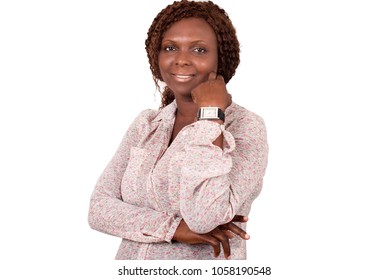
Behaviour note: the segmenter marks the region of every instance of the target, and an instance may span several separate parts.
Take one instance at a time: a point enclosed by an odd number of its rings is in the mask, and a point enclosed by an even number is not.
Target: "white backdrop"
[[[254,203],[248,228],[252,238],[248,243],[249,262],[272,267],[271,279],[389,279],[387,267],[389,259],[388,199],[389,117],[388,109],[389,45],[389,10],[384,1],[240,1],[214,0],[228,12],[237,30],[241,45],[241,63],[228,88],[236,102],[262,116],[267,125],[270,148],[269,161],[262,194]],[[145,108],[158,108],[159,96],[152,81],[144,46],[147,31],[155,15],[171,1],[0,1],[0,153],[1,275],[1,279],[20,279],[28,277],[46,279],[106,279],[114,274],[104,268],[115,265],[113,260],[121,239],[90,230],[87,221],[89,199],[97,179],[112,156],[127,128],[137,114]]]

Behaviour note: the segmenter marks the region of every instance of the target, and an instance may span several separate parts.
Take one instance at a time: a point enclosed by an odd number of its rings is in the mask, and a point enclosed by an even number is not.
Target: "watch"
[[[197,117],[198,117],[198,120],[222,120],[224,123],[225,118],[225,114],[224,113],[220,108],[216,107],[200,107]]]

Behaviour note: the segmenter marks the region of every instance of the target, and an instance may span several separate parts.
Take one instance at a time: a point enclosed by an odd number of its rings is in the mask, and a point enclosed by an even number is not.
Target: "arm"
[[[228,129],[234,132],[234,137],[219,124],[208,121],[199,121],[186,128],[191,141],[186,145],[181,177],[180,207],[183,218],[191,230],[200,233],[209,232],[217,226],[231,221],[245,203],[250,204],[260,192],[267,163],[267,155],[268,151],[265,126],[263,120],[254,114],[250,113],[234,121]],[[223,132],[224,140],[223,149],[213,144],[214,140],[218,138]]]
[[[93,229],[123,238],[135,241],[148,243],[165,241],[170,242],[181,219],[169,214],[152,210],[154,209],[140,207],[126,203],[122,200],[121,191],[121,182],[129,160],[131,147],[141,132],[139,125],[147,112],[146,110],[133,123],[128,130],[114,156],[98,180],[90,201],[89,216],[89,224]]]

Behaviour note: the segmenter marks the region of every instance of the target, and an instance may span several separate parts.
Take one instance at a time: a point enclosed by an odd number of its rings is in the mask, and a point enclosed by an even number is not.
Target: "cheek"
[[[158,66],[159,72],[161,77],[158,77],[159,79],[163,81],[164,72],[166,68],[166,65],[165,65],[163,60],[159,59],[158,60]]]
[[[214,71],[217,72],[218,68],[218,58],[217,54],[214,58],[214,64],[213,62]]]
[[[217,74],[218,68],[218,60],[216,60],[213,67],[214,67],[214,72],[216,72]]]
[[[166,70],[167,72],[168,62],[166,60],[166,59],[159,57],[158,63],[159,71],[161,75],[162,80],[162,82],[165,75]]]
[[[209,56],[206,61],[202,62],[204,63],[204,67],[210,72],[213,71],[217,72],[218,66],[218,57],[217,55],[213,53],[213,55]]]
[[[213,59],[208,59],[204,61],[201,62],[198,66],[198,68],[201,68],[203,72],[213,72],[211,71],[217,72],[218,65],[218,61],[216,57],[216,59],[212,58]]]

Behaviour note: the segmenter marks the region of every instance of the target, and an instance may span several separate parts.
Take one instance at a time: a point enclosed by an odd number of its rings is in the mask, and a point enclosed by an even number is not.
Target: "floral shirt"
[[[116,153],[98,180],[91,198],[89,214],[89,223],[92,228],[105,233],[123,238],[115,259],[215,259],[212,246],[205,244],[191,245],[172,241],[173,234],[183,218],[191,230],[198,233],[207,233],[219,225],[229,222],[236,214],[248,215],[253,201],[260,193],[267,162],[268,149],[265,126],[262,118],[235,103],[231,104],[225,111],[225,125],[205,120],[195,122],[183,128],[169,146],[177,107],[175,101],[161,110],[146,110],[139,114],[127,131]],[[230,240],[232,259],[246,259],[245,241],[236,236]],[[223,150],[212,143],[222,132],[224,139]],[[223,251],[217,259],[224,259]],[[246,224],[237,224],[245,229]]]

